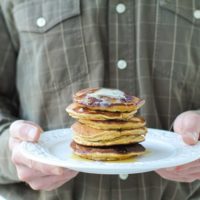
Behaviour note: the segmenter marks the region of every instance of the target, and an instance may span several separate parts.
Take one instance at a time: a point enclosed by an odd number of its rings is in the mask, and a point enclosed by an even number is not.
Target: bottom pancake
[[[80,157],[92,160],[111,161],[122,160],[130,158],[134,156],[136,156],[141,155],[145,153],[145,148],[141,145],[137,143],[137,144],[122,145],[103,147],[90,147],[78,144],[74,141],[72,141],[71,146],[71,147],[76,155],[80,156]]]

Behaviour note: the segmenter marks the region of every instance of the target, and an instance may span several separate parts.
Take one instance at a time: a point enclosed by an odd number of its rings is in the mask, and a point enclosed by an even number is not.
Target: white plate
[[[64,167],[76,170],[82,172],[98,174],[129,174],[145,172],[167,167],[171,167],[187,163],[195,160],[200,158],[200,141],[198,144],[191,146],[185,144],[180,137],[180,136],[172,132],[155,129],[149,129],[145,141],[141,143],[146,149],[147,153],[134,159],[132,159],[125,161],[111,162],[93,161],[79,158],[73,155],[72,151],[70,147],[71,138],[72,134],[70,129],[57,129],[59,130],[48,131],[43,133],[38,143],[22,142],[22,151],[25,156],[33,160],[43,163],[58,166]]]

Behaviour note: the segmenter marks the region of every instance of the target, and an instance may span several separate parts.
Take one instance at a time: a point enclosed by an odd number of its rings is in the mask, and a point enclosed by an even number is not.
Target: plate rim
[[[23,142],[22,145],[22,152],[26,157],[36,161],[44,163],[44,164],[55,165],[87,173],[95,173],[95,171],[92,165],[81,165],[80,161],[86,163],[85,159],[84,161],[78,160],[79,164],[79,166],[77,166],[77,162],[73,163],[65,163],[67,162],[60,159],[58,159],[54,156],[53,155],[52,160],[46,161],[39,159],[33,155],[32,155],[28,152],[26,147],[29,145],[32,145],[36,147],[41,144],[43,140],[54,132],[57,136],[58,135],[58,131],[60,132],[64,132],[64,134],[68,134],[71,130],[70,128],[64,128],[62,129],[56,129],[44,132],[43,133],[40,138],[38,143]],[[134,165],[134,169],[130,169],[126,171],[129,174],[140,173],[157,170],[162,168],[169,167],[177,166],[177,164],[173,164],[168,165],[166,164],[165,166],[156,168],[155,166],[153,167],[149,167],[143,166],[142,170],[140,170],[141,165],[139,161],[136,161],[132,163],[122,163],[116,162],[118,163],[113,163],[101,161],[94,161],[88,160],[88,163],[94,162],[95,163],[101,163],[103,167],[111,165],[110,166],[115,164],[125,166],[129,166],[133,167]],[[195,148],[199,150],[200,150],[200,142],[193,146],[185,144],[181,139],[181,136],[173,132],[165,130],[152,128],[148,128],[147,138],[148,140],[148,134],[152,134],[152,132],[157,131],[155,132],[160,132],[164,133],[168,135],[173,133],[173,137],[178,138],[177,142],[186,148],[191,149]],[[124,170],[119,170],[119,168],[116,170],[118,171],[114,170],[110,171],[110,168],[109,170],[101,169],[105,171],[100,173],[98,169],[95,174],[124,174]],[[191,159],[187,162],[191,162],[199,158],[200,158],[200,154],[199,156],[189,158]],[[184,159],[183,157],[182,161],[179,157],[179,165],[187,163]],[[157,161],[149,161],[149,163],[153,162],[154,163]],[[55,164],[55,162],[59,162],[59,165]],[[50,156],[51,158],[51,154],[49,154]]]

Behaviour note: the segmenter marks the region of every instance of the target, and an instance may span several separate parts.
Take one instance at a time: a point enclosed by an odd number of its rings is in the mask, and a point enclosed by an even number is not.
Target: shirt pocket
[[[200,36],[200,19],[196,19],[194,16],[195,8],[196,6],[198,9],[197,3],[200,7],[200,1],[196,1],[196,5],[191,3],[195,1],[182,0],[178,6],[177,1],[171,0],[160,0],[160,7],[158,12],[158,16],[156,28],[156,48],[155,57],[157,62],[154,68],[154,72],[163,76],[170,79],[174,76],[175,81],[182,80],[186,79],[193,80],[194,76],[194,72],[198,70],[200,61],[199,56]]]
[[[174,0],[160,0],[160,8],[167,11],[172,13],[176,15],[184,20],[189,21],[187,22],[192,23],[197,26],[200,26],[199,14],[200,8],[200,1],[198,0],[191,1],[185,0],[178,1]],[[184,22],[183,23],[184,25]]]
[[[29,82],[29,87],[39,87],[43,90],[48,90],[61,88],[85,77],[88,72],[87,67],[84,63],[84,46],[81,29],[81,23],[80,0],[56,0],[54,1],[50,0],[42,1],[30,0],[20,4],[16,4],[13,10],[13,16],[15,20],[16,28],[18,32],[19,40],[18,69],[19,78],[18,81],[19,86],[25,82]]]
[[[194,16],[195,8],[196,7],[200,6],[200,1],[196,1],[196,4],[191,3],[195,1],[182,0],[178,6],[177,1],[173,0],[161,0],[160,3],[156,28],[156,56],[157,62],[154,67],[154,71],[159,74],[167,78],[172,78],[172,72],[176,82],[178,80],[183,80],[188,76],[187,78],[191,79],[195,76],[190,76],[193,75],[189,73],[188,68],[192,73],[198,69],[199,58],[198,54],[200,43],[200,19],[196,19]],[[193,70],[190,69],[193,68]]]
[[[184,101],[185,109],[193,100],[189,97],[193,96],[194,89],[191,88],[197,87],[197,83],[199,78],[200,68],[199,45],[200,47],[200,19],[196,18],[194,12],[200,7],[200,1],[192,1],[184,0],[180,1],[170,0],[160,0],[160,4],[157,15],[156,33],[155,52],[155,66],[153,66],[153,76],[157,79],[161,79],[166,86],[165,94],[171,95],[175,98],[179,98],[180,102]],[[171,90],[170,94],[167,93]]]

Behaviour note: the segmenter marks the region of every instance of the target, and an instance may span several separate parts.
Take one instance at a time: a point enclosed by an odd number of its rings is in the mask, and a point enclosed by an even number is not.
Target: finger
[[[27,158],[24,156],[23,155],[21,152],[20,146],[19,146],[13,150],[12,157],[12,162],[16,165],[22,165],[26,166],[31,169],[39,171],[45,174],[59,175],[63,174],[63,168],[49,165],[37,162]]]
[[[182,176],[183,175],[176,173],[178,172],[171,172],[170,170],[170,172],[164,169],[160,169],[162,170],[156,170],[156,173],[160,175],[162,178],[173,181],[180,182],[192,182],[197,179],[193,178],[195,177],[191,177],[187,176],[188,177]]]
[[[175,167],[174,167],[163,169],[160,170],[161,173],[164,173],[165,170],[166,174],[168,173],[175,177],[176,176],[178,176],[186,179],[188,178],[192,180],[195,180],[200,178],[200,167],[199,169],[200,161],[199,160],[192,162],[188,164],[183,165]]]
[[[67,180],[65,179],[54,183],[54,185],[51,185],[47,188],[43,190],[50,191],[58,188],[70,180],[68,178]],[[71,179],[75,177],[76,176],[69,178]]]
[[[198,172],[199,173],[195,173],[189,174],[189,176],[193,181],[198,180],[200,180],[200,173]]]
[[[197,132],[182,132],[181,135],[183,140],[186,144],[193,145],[197,143],[199,138],[199,133]]]
[[[73,172],[72,174],[71,170],[67,170],[66,173],[61,176],[46,176],[41,178],[37,178],[30,181],[28,183],[32,189],[37,190],[51,190],[56,188],[75,177],[77,174],[77,172]]]
[[[173,127],[175,132],[180,134],[182,137],[184,142],[191,145],[192,144],[196,144],[198,140],[200,131],[200,115],[197,113],[193,111],[188,111],[181,114],[176,118],[174,122],[174,126]]]
[[[68,181],[64,180],[63,181],[59,181],[53,185],[50,185],[48,188],[42,189],[46,191],[51,191],[60,187],[66,183]]]
[[[56,184],[62,180],[58,180],[58,177],[56,176],[45,176],[40,178],[34,179],[32,180],[28,182],[28,183],[32,189],[37,190],[48,190],[48,188],[54,188],[55,185],[58,185]]]
[[[16,167],[19,179],[23,181],[28,182],[33,180],[40,179],[46,176],[55,176],[59,177],[60,175],[61,179],[66,177],[64,176],[68,176],[70,175],[72,176],[77,174],[78,172],[73,171],[71,170],[67,170],[69,169],[64,170],[63,174],[59,175],[52,175],[52,173],[49,174],[48,172],[44,172],[38,171],[34,169],[30,169],[29,167],[22,165],[16,165]]]
[[[194,174],[200,174],[200,170],[199,167],[191,167],[193,168],[184,169],[178,170],[180,169],[176,170],[177,172],[177,174],[181,174],[183,176],[190,176]]]
[[[180,171],[189,170],[191,171],[195,169],[195,168],[200,170],[200,166],[199,168],[200,164],[200,159],[196,160],[192,162],[182,165],[174,167],[175,170],[176,168],[176,171]]]
[[[40,127],[32,122],[28,121],[19,120],[14,122],[13,122],[10,127],[10,133],[12,137],[22,140],[34,142],[38,140],[42,131],[41,127]]]
[[[33,180],[31,179],[35,179],[41,177],[41,178],[48,175],[48,173],[46,173],[46,174],[36,170],[32,169],[29,168],[29,167],[22,165],[16,165],[16,168],[18,176],[21,181],[27,182]]]

